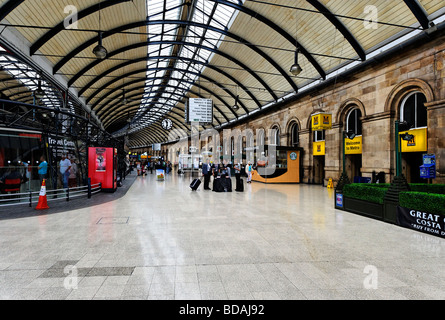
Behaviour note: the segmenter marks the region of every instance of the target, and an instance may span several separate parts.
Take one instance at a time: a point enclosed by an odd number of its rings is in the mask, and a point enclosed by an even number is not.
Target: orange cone
[[[45,209],[49,209],[49,207],[47,203],[46,188],[46,180],[44,179],[42,183],[41,190],[40,189],[39,200],[36,209],[39,210]]]

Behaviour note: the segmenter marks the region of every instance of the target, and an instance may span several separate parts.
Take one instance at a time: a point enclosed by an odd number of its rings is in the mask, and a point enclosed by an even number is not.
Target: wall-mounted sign
[[[352,139],[345,138],[345,154],[362,154],[362,136],[357,136]]]
[[[401,151],[404,152],[427,152],[427,128],[421,128],[417,129],[411,129],[408,131],[400,132],[400,135],[408,133],[414,137],[409,141],[401,139]]]
[[[189,98],[186,108],[187,109],[185,114],[187,123],[197,122],[201,124],[211,124],[213,121],[213,99],[195,98]]]
[[[297,153],[295,152],[291,152],[290,155],[290,159],[292,160],[296,160],[297,158]]]
[[[332,127],[332,115],[328,113],[317,113],[313,115],[312,116],[312,130],[314,131],[331,129]]]
[[[321,156],[325,155],[325,141],[319,141],[317,142],[313,142],[313,155],[316,156]]]

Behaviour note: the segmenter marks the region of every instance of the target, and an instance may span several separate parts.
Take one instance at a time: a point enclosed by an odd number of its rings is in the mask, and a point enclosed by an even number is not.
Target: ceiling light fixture
[[[102,32],[99,32],[99,40],[98,44],[93,50],[94,55],[99,59],[105,59],[108,53],[106,48],[102,45]]]
[[[100,31],[101,29],[101,11],[100,4],[102,3],[99,3],[99,39],[98,44],[93,50],[93,54],[99,59],[105,59],[108,53],[106,48],[103,46],[102,41],[102,31]]]
[[[300,51],[298,40],[298,20],[297,18],[298,10],[296,10],[295,15],[296,30],[295,39],[295,45],[296,47],[294,59],[294,63],[290,68],[290,73],[295,76],[297,76],[303,71],[301,67],[298,62],[298,55]]]
[[[301,67],[298,62],[298,57],[299,49],[298,46],[295,52],[295,57],[294,64],[291,66],[290,71],[294,76],[297,76],[303,71]]]
[[[238,94],[235,100],[235,103],[232,108],[235,112],[236,111],[239,109],[238,103],[239,99],[239,95]]]

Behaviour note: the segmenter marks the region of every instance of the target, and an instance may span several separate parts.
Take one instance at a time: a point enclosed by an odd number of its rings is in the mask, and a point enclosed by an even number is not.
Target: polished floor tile
[[[245,185],[245,192],[217,193],[200,189],[194,192],[189,189],[190,176],[167,175],[165,181],[157,181],[155,174],[137,178],[133,173],[125,181],[125,186],[113,194],[99,194],[88,200],[77,200],[53,206],[43,213],[27,207],[17,214],[1,213],[0,226],[0,299],[83,300],[97,299],[180,300],[328,300],[445,299],[445,240],[335,209],[332,190],[314,185],[269,185],[258,183]]]

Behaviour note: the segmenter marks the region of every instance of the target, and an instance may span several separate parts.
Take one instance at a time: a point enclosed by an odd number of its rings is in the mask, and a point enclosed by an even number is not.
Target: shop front
[[[255,169],[253,172],[252,180],[254,181],[266,183],[300,183],[301,175],[300,171],[302,155],[302,149],[293,147],[277,146],[269,146],[264,146],[264,151],[256,161],[255,165]]]

